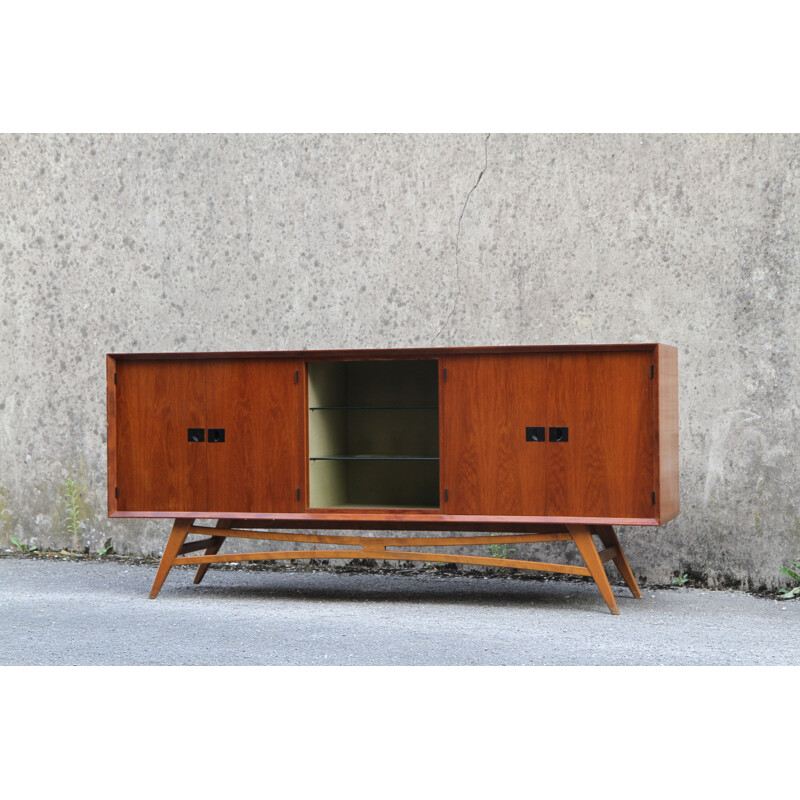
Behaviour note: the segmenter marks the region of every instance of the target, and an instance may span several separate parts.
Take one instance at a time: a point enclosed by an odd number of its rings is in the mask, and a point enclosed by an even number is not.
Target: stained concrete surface
[[[193,572],[189,567],[174,568],[157,601],[147,599],[156,565],[5,557],[0,559],[0,665],[800,665],[800,601],[779,602],[732,591],[645,589],[643,600],[634,600],[624,587],[614,587],[622,614],[611,616],[595,587],[585,582],[520,580],[431,574],[385,574],[287,570],[211,569],[200,587],[191,583]]]
[[[800,416],[800,135],[521,134],[406,135],[286,134],[244,135],[0,135],[0,547],[12,537],[43,548],[96,548],[111,535],[118,553],[160,554],[166,537],[164,522],[106,519],[105,353],[663,341],[679,347],[681,516],[661,530],[622,534],[633,569],[656,584],[687,571],[711,585],[778,586],[779,568],[799,556]],[[69,480],[78,488],[77,531],[68,530],[65,495]],[[532,557],[535,549],[521,545],[518,556]]]

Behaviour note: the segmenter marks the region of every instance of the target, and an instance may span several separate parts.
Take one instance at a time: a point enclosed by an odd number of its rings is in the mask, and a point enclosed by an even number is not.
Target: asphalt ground
[[[580,580],[525,580],[508,577],[474,577],[415,570],[408,574],[304,569],[210,568],[201,586],[192,585],[193,568],[173,568],[157,601],[147,599],[156,564],[111,559],[78,561],[25,557],[4,557],[0,559],[0,664],[8,665],[612,665],[800,665],[800,601],[775,601],[738,592],[697,589],[643,589],[644,599],[635,601],[623,585],[613,587],[622,613],[612,617],[594,585]]]

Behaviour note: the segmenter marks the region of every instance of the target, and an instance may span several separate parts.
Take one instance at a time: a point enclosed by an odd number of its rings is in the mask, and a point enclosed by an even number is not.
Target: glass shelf
[[[315,508],[431,508],[438,508],[440,490],[438,362],[434,359],[415,360],[315,361],[308,362],[308,456],[309,506]]]
[[[338,455],[336,456],[324,456],[310,457],[309,461],[367,461],[371,460],[394,461],[439,461],[438,457],[407,456],[397,455]]]
[[[309,411],[336,410],[394,410],[398,411],[411,410],[438,410],[438,406],[427,405],[411,406],[367,406],[343,405],[341,406],[324,406],[310,407]]]
[[[348,502],[329,506],[322,509],[312,509],[315,511],[324,511],[349,510],[353,509],[364,510],[413,510],[425,512],[426,511],[438,511],[441,507],[437,505],[411,504],[389,504]]]

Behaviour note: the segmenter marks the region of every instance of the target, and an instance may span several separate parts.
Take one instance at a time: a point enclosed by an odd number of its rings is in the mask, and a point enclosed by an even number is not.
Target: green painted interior
[[[438,361],[434,360],[389,361],[308,362],[309,427],[309,505],[313,508],[439,508],[439,488]]]

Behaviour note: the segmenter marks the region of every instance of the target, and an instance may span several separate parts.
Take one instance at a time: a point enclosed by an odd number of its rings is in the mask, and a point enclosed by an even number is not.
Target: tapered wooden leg
[[[206,549],[204,555],[216,555],[227,537],[223,536],[213,536],[212,539],[213,544]],[[199,565],[193,581],[194,584],[200,584],[209,566],[208,562]],[[219,519],[215,528],[220,529],[228,529],[232,527],[232,520],[225,520]]]
[[[567,525],[568,529],[598,588],[613,615],[619,615],[619,609],[603,565],[593,540],[591,529],[585,525]]]
[[[613,526],[597,525],[599,526],[592,526],[593,532],[596,533],[606,548],[616,547],[618,551],[618,555],[613,558],[613,560],[625,582],[635,598],[642,599],[642,594],[629,563],[625,555]]]
[[[183,544],[194,521],[193,519],[176,519],[162,557],[149,597],[154,600],[158,595],[180,549]]]

